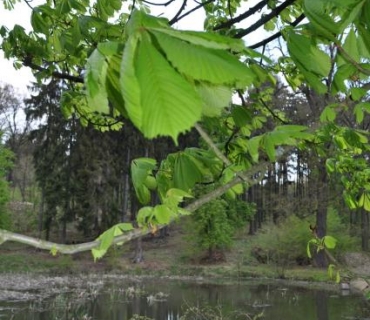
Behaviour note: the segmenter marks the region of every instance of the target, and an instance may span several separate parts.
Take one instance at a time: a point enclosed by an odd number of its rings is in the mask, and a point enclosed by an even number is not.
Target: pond
[[[27,289],[23,287],[18,290],[0,289],[8,294],[0,296],[0,319],[26,320],[81,319],[101,320],[136,319],[147,320],[152,319],[169,320],[190,319],[194,320],[219,319],[241,319],[292,320],[302,319],[306,320],[369,319],[370,315],[370,310],[361,296],[345,294],[339,291],[318,290],[288,285],[283,282],[266,282],[246,281],[234,283],[207,283],[203,281],[184,281],[165,279],[158,280],[141,278],[132,279],[109,277],[104,278],[70,279],[57,278],[50,282],[41,283],[39,287],[31,286]],[[22,284],[28,281],[22,279]]]

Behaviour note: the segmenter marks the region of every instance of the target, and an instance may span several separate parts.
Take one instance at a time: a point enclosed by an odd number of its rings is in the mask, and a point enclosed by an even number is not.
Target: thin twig
[[[183,2],[180,8],[173,18],[169,21],[169,25],[171,25],[175,22],[173,21],[177,21],[178,18],[181,14],[185,8],[187,3],[187,0],[183,0]]]
[[[185,13],[180,16],[176,19],[170,20],[172,21],[168,24],[173,25],[175,23],[176,23],[185,17],[199,9],[215,1],[216,0],[208,0],[202,3]]]

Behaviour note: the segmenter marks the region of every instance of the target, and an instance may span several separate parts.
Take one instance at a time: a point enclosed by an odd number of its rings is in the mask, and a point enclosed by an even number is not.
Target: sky
[[[34,79],[34,78],[30,69],[24,67],[19,70],[15,70],[13,66],[13,62],[5,59],[1,50],[0,53],[0,82],[10,84],[18,91],[22,94],[27,95],[27,87]],[[16,23],[22,26],[27,30],[31,30],[30,18],[31,14],[31,10],[24,1],[15,3],[15,9],[10,11],[5,9],[1,4],[0,7],[0,25],[5,25],[7,28],[12,29]],[[185,18],[177,25],[175,27],[180,29],[197,30],[202,30],[203,26],[204,16],[201,9]],[[152,11],[152,15],[159,15],[163,14],[170,17],[177,11],[178,7],[174,6],[169,6],[165,8],[161,7],[152,7],[157,11]],[[244,11],[253,6],[258,0],[249,0],[247,8],[243,8]],[[41,0],[34,0],[31,2],[32,6],[36,6],[45,2]],[[251,39],[251,43],[258,42],[261,38],[263,32],[262,30],[253,42]],[[197,4],[195,2],[189,1],[190,5],[185,9],[189,10]],[[247,22],[252,23],[252,20]]]
[[[12,84],[18,91],[25,92],[27,91],[27,86],[33,78],[32,74],[29,68],[22,68],[21,70],[17,70],[13,67],[13,63],[11,61],[4,59],[3,51],[0,51],[0,82]],[[0,25],[4,25],[11,30],[15,24],[19,24],[23,26],[28,29],[30,29],[30,15],[31,11],[29,7],[23,2],[18,2],[15,7],[16,10],[8,11],[10,10],[5,10],[2,4],[0,6]]]

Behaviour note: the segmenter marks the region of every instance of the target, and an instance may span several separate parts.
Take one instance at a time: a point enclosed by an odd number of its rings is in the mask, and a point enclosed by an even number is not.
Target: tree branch
[[[183,2],[177,13],[175,15],[169,22],[169,25],[171,25],[175,22],[173,21],[177,21],[178,18],[181,14],[185,8],[187,3],[187,0],[183,0]]]
[[[240,22],[245,19],[251,16],[255,13],[260,10],[266,5],[267,5],[269,1],[267,0],[262,0],[262,1],[242,14],[234,18],[228,20],[215,26],[213,29],[215,31],[222,29],[230,28],[230,27],[236,23]]]
[[[0,229],[0,244],[1,244],[7,241],[12,241],[25,244],[36,248],[56,251],[63,254],[73,254],[90,250],[94,248],[98,248],[100,245],[100,240],[93,241],[79,244],[73,244],[69,245],[56,243],[39,239]],[[192,212],[196,210],[206,203],[220,196],[229,189],[241,182],[241,177],[236,177],[228,183],[217,188],[186,206],[184,209]],[[244,182],[251,186],[260,182],[263,178],[265,169],[268,163],[267,162],[263,162],[248,170],[241,174]],[[144,229],[138,228],[118,236],[113,239],[113,244],[121,243],[125,243],[144,235],[147,235],[153,231],[149,228]],[[159,225],[158,228],[159,230],[167,225]],[[259,174],[259,179],[252,178]]]
[[[272,41],[278,38],[282,35],[281,30],[273,35],[261,41],[250,46],[247,46],[251,49],[255,49],[258,48],[262,46],[265,46]],[[290,24],[293,27],[297,26],[305,17],[306,16],[302,13],[297,19]]]
[[[176,0],[170,0],[164,3],[156,3],[146,0],[142,0],[142,2],[150,5],[157,6],[167,6],[171,4],[171,3],[175,1]]]
[[[59,79],[67,80],[78,83],[84,83],[84,81],[83,77],[75,76],[68,74],[62,73],[55,71],[54,70],[51,74],[52,77]],[[23,65],[37,71],[43,72],[47,72],[49,71],[45,68],[35,64],[27,58],[23,60]]]
[[[273,9],[270,13],[265,15],[259,20],[251,25],[250,27],[243,30],[237,33],[234,37],[237,38],[241,38],[247,35],[256,30],[267,22],[271,20],[273,18],[277,16],[286,8],[295,2],[297,0],[287,0],[279,6]]]
[[[204,2],[195,7],[187,12],[180,16],[175,19],[172,19],[169,23],[169,25],[172,25],[179,21],[190,14],[203,7],[215,1],[216,0],[208,0]]]
[[[336,44],[336,46],[338,50],[342,55],[345,60],[355,66],[358,71],[366,75],[370,76],[370,70],[368,69],[363,68],[360,63],[356,62],[343,48],[343,47],[338,44]]]

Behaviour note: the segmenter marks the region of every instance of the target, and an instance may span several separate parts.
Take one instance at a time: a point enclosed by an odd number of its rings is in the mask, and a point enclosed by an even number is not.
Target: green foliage
[[[125,232],[130,231],[134,229],[131,223],[119,223],[107,230],[99,236],[97,240],[101,241],[98,248],[93,248],[92,250],[92,254],[94,258],[95,261],[103,257],[111,246],[115,237],[122,235]],[[117,243],[118,246],[121,243]]]
[[[256,236],[252,241],[252,251],[261,256],[260,259],[268,263],[273,263],[286,268],[287,265],[296,264],[297,260],[301,258],[306,250],[307,239],[310,235],[309,224],[308,222],[299,218],[294,215],[292,215],[279,223],[278,225],[270,224],[263,226]]]
[[[194,223],[194,228],[196,236],[196,242],[199,248],[208,250],[211,256],[215,249],[224,249],[230,247],[232,243],[233,228],[227,215],[227,204],[225,200],[217,199],[206,204],[196,211],[192,216]]]
[[[9,186],[6,180],[6,174],[13,164],[13,153],[5,147],[1,141],[2,139],[2,135],[0,131],[0,229],[10,229],[12,224],[11,219],[9,213],[7,204],[9,200],[10,192]]]
[[[168,190],[165,197],[162,199],[163,203],[153,207],[145,206],[140,209],[137,215],[137,221],[140,227],[146,228],[150,227],[155,232],[158,224],[160,225],[167,224],[183,215],[188,215],[191,213],[186,210],[179,207],[179,204],[184,201],[185,198],[191,198],[192,196],[182,190],[173,188]]]
[[[355,250],[358,246],[358,240],[350,236],[348,225],[342,222],[340,217],[335,209],[329,206],[327,216],[327,235],[322,239],[318,239],[314,238],[308,241],[312,235],[309,226],[312,225],[313,218],[309,219],[301,219],[294,215],[290,216],[277,225],[272,224],[263,226],[261,230],[252,241],[253,250],[257,249],[266,261],[270,261],[282,265],[296,264],[299,260],[304,260],[305,251],[308,257],[312,256],[312,250],[325,247],[329,249],[333,250],[334,255],[339,255],[350,250]]]
[[[237,198],[233,201],[227,200],[227,214],[228,218],[234,229],[235,231],[244,227],[248,221],[250,221],[255,214],[256,212],[256,206],[254,203],[250,203]]]
[[[216,199],[207,203],[191,215],[191,222],[187,229],[191,230],[190,235],[191,242],[194,242],[199,250],[208,250],[209,259],[213,259],[212,254],[217,250],[222,250],[230,247],[233,242],[233,237],[236,231],[246,225],[247,221],[254,215],[255,211],[254,205],[245,202],[240,200],[232,200]]]

